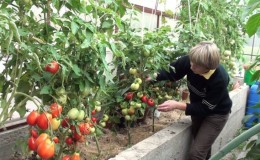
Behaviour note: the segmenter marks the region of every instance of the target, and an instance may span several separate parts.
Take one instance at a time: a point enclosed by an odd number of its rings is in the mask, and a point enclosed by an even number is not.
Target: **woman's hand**
[[[158,104],[157,110],[162,112],[166,112],[171,111],[177,108],[174,107],[176,106],[178,102],[174,100],[168,100],[163,103],[159,105]]]
[[[166,112],[171,111],[175,109],[186,110],[186,105],[187,107],[186,103],[180,102],[178,102],[174,100],[170,100],[166,101],[163,103],[157,106],[157,110],[162,112]]]

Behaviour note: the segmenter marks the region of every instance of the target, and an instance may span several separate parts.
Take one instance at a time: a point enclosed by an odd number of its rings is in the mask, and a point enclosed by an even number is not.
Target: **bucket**
[[[248,128],[252,127],[255,124],[259,122],[260,122],[260,119],[255,116],[260,114],[260,108],[258,107],[256,108],[255,106],[254,108],[252,107],[259,103],[260,99],[260,93],[259,95],[258,90],[259,82],[255,82],[250,88],[247,101],[246,110],[246,115],[252,115],[252,116],[246,123],[245,121],[245,126]]]
[[[255,81],[251,81],[251,79],[253,75],[255,72],[255,70],[249,69],[247,70],[245,70],[244,78],[244,82],[248,85],[250,86],[254,84],[255,83],[257,82]]]

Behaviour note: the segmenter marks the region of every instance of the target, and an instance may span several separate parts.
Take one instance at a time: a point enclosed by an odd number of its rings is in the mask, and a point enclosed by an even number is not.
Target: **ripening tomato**
[[[71,160],[80,160],[80,154],[76,152],[74,153],[73,154],[70,159]]]
[[[45,159],[52,158],[54,156],[55,150],[55,143],[49,139],[46,139],[46,140],[39,144],[39,146],[37,148],[37,153],[41,158]]]
[[[36,140],[36,145],[39,146],[39,144],[46,140],[47,139],[49,139],[49,135],[46,133],[41,133]]]
[[[49,72],[53,74],[57,73],[58,69],[59,71],[59,66],[58,62],[54,61],[53,61],[49,63],[45,66],[45,71]]]
[[[62,106],[56,103],[52,103],[50,106],[50,110],[51,110],[52,117],[55,117],[53,118],[60,116],[60,115],[62,111]]]
[[[31,150],[36,151],[37,147],[36,140],[35,138],[31,136],[31,137],[28,138],[28,148]]]
[[[36,130],[32,129],[30,131],[30,135],[35,138],[39,137],[38,136],[38,132]]]
[[[40,113],[40,117],[39,115],[37,122],[37,126],[41,129],[44,130],[48,129],[49,125],[50,121],[51,123],[52,115],[49,113],[45,112],[41,114]]]
[[[36,111],[33,111],[28,115],[26,120],[29,125],[33,126],[37,124],[37,120],[40,114]]]
[[[66,155],[62,157],[62,160],[70,160],[70,155]]]
[[[81,134],[85,135],[90,134],[90,132],[89,127],[90,127],[89,123],[83,123],[83,122],[79,124],[79,129],[81,133]]]
[[[59,127],[61,123],[61,120],[56,118],[53,118],[50,123],[51,123],[52,130],[57,130]]]
[[[94,109],[91,111],[91,115],[95,115],[96,113],[96,109]]]

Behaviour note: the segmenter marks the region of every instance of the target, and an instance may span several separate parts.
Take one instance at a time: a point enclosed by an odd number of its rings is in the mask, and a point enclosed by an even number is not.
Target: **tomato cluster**
[[[62,157],[56,157],[55,151],[58,153],[61,149],[64,151],[60,151],[65,154],[62,159],[76,160],[80,158],[80,154],[76,151],[76,147],[77,143],[85,142],[87,135],[95,134],[97,125],[101,127],[105,127],[109,117],[107,114],[103,114],[103,118],[99,119],[95,117],[97,113],[101,111],[101,103],[98,101],[96,101],[93,108],[94,108],[91,112],[91,117],[88,117],[83,108],[79,109],[74,107],[68,110],[67,113],[63,113],[63,108],[60,104],[56,103],[51,104],[45,112],[45,110],[41,112],[35,110],[30,112],[26,119],[27,123],[31,126],[30,131],[30,135],[27,142],[29,150],[34,151],[37,155],[43,159],[54,158],[60,159]]]

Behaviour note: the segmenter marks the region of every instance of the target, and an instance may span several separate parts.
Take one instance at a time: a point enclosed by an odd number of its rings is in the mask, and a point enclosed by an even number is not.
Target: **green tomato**
[[[137,74],[137,69],[133,68],[130,68],[129,71],[130,74],[135,75]]]
[[[68,114],[67,114],[69,118],[74,120],[75,119],[77,118],[79,114],[79,110],[77,108],[73,108],[69,110]]]
[[[130,87],[132,90],[138,90],[140,86],[139,83],[132,83]]]
[[[101,106],[95,106],[95,110],[98,112],[102,111],[101,110]]]
[[[143,94],[142,92],[138,92],[137,95],[138,98],[140,98],[144,95]]]
[[[103,117],[103,121],[105,122],[109,120],[109,116],[106,114],[104,114]]]
[[[135,83],[142,84],[142,79],[140,78],[136,78],[135,81]]]
[[[142,104],[140,103],[136,103],[135,106],[135,108],[141,108]]]
[[[106,126],[106,122],[102,121],[101,123],[100,121],[100,126],[105,127]]]
[[[81,121],[84,119],[85,115],[85,111],[84,110],[80,110],[77,118],[80,122]]]
[[[124,119],[125,117],[125,120],[130,121],[131,119],[130,115],[125,115]]]
[[[127,115],[128,114],[128,110],[129,109],[125,108],[121,110],[121,112],[123,115]]]

